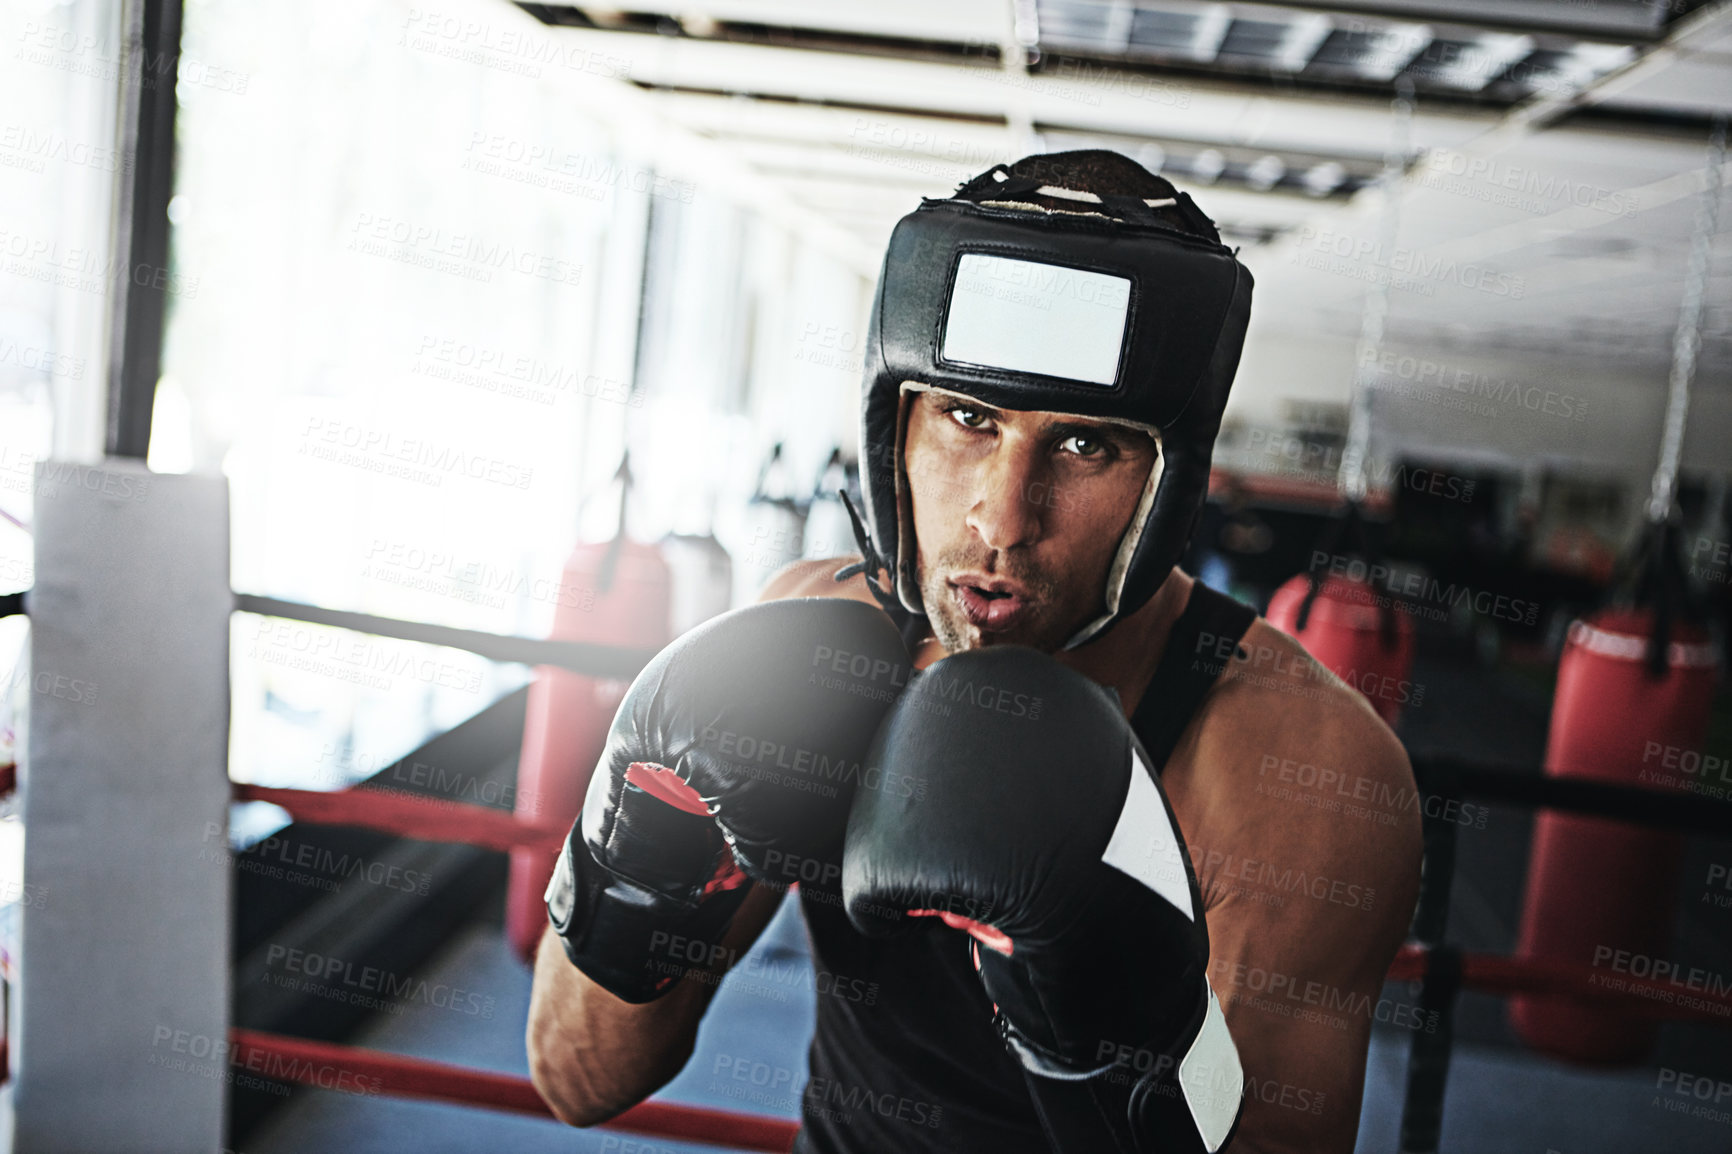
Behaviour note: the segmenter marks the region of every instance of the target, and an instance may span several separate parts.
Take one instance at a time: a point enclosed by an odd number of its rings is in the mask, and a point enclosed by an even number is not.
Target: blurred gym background
[[[1397,725],[1411,752],[1539,769],[1558,660],[1571,622],[1634,578],[1669,393],[1685,344],[1694,360],[1673,527],[1690,599],[1708,614],[1729,604],[1732,246],[1701,224],[1716,122],[1732,110],[1732,6],[1677,0],[1336,0],[1328,5],[1141,0],[698,0],[611,7],[476,0],[184,0],[177,58],[146,53],[144,95],[118,82],[132,6],[101,0],[6,0],[0,27],[0,593],[31,586],[31,476],[37,460],[97,460],[112,434],[108,378],[117,282],[161,290],[147,454],[156,472],[222,472],[232,485],[234,589],[289,601],[507,635],[605,638],[597,600],[665,579],[669,635],[752,598],[787,561],[854,551],[837,489],[858,490],[857,403],[865,317],[889,228],[922,198],[1028,152],[1116,148],[1192,194],[1258,278],[1251,328],[1188,569],[1260,608],[1289,579],[1336,563],[1344,475],[1364,481],[1358,512],[1386,581],[1411,591],[1415,649]],[[274,805],[243,801],[234,808],[236,1023],[520,1072],[527,973],[506,941],[506,855],[295,822]],[[572,675],[241,613],[234,619],[231,774],[237,782],[306,789],[379,788],[525,812],[519,770],[534,682]],[[1443,1150],[1723,1150],[1732,1144],[1732,1095],[1713,1118],[1671,1110],[1679,1072],[1732,1090],[1725,1028],[1667,1022],[1639,1061],[1596,1070],[1530,1052],[1510,1030],[1501,999],[1466,992],[1458,1009]],[[237,1150],[634,1149],[623,1138],[486,1112],[301,1089],[234,1091],[230,1132]],[[670,1099],[794,1116],[799,1102],[743,1102],[714,1070],[718,1053],[802,1072],[810,985],[730,982]],[[1514,949],[1532,812],[1496,805],[1460,838],[1449,935],[1465,949]],[[1691,838],[1660,901],[1678,910],[1666,954],[1732,982],[1726,843]],[[290,948],[438,979],[478,1001],[364,1006],[276,983]],[[1359,1149],[1395,1150],[1411,1028],[1378,1024]],[[33,692],[23,617],[0,619],[0,764],[12,761]],[[278,869],[287,845],[398,865],[420,885],[290,883]],[[169,109],[173,176],[138,180],[124,142],[129,98]],[[1696,785],[1724,799],[1732,735],[1722,680],[1701,759],[1721,759]],[[0,821],[0,897],[23,902],[18,821]],[[782,918],[761,949],[789,974],[805,963],[799,923]],[[1694,291],[1702,303],[1692,342],[1679,336]],[[135,259],[152,226],[162,259]],[[1708,257],[1693,287],[1692,243]]]

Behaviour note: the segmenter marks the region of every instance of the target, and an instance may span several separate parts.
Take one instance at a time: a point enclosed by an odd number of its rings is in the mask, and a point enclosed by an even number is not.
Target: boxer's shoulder
[[[856,554],[832,558],[799,560],[786,565],[772,576],[758,596],[759,602],[806,597],[847,598],[877,605],[862,574],[856,574],[838,583],[834,574],[840,569],[859,560]]]
[[[1188,835],[1206,843],[1273,860],[1402,885],[1416,872],[1420,850],[1420,799],[1403,746],[1360,693],[1315,662],[1296,641],[1259,618],[1246,633],[1162,776]]]
[[[1296,639],[1258,618],[1245,633],[1203,705],[1198,734],[1218,749],[1288,755],[1301,752],[1345,762],[1412,780],[1404,749],[1363,695],[1314,659]]]

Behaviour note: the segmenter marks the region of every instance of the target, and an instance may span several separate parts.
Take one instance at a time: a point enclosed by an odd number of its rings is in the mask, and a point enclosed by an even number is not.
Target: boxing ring
[[[467,650],[494,660],[558,666],[596,677],[629,679],[653,654],[641,650],[504,636],[333,610],[229,590],[226,485],[220,478],[153,475],[135,462],[112,460],[100,466],[38,465],[36,587],[0,600],[0,614],[31,617],[32,672],[100,686],[93,703],[54,693],[36,693],[20,783],[27,839],[25,883],[53,889],[55,901],[25,912],[15,1087],[19,1144],[34,1150],[134,1149],[149,1143],[216,1150],[222,1145],[223,1079],[146,1079],[127,1044],[143,1045],[169,1027],[204,1039],[212,1059],[265,1078],[319,1086],[330,1068],[371,1080],[380,1094],[552,1116],[527,1078],[230,1026],[230,870],[212,871],[187,852],[236,800],[272,802],[300,821],[501,851],[556,847],[567,831],[476,805],[354,788],[330,792],[234,784],[227,777],[229,616],[238,611]],[[1447,917],[1459,826],[1445,805],[1424,805],[1425,870],[1410,939],[1389,971],[1440,1024],[1436,1032],[1413,1032],[1402,1121],[1403,1151],[1437,1151],[1452,1047],[1451,1020],[1459,993],[1563,995],[1587,1005],[1658,1018],[1732,1026],[1732,996],[1705,992],[1681,1000],[1665,981],[1626,976],[1615,990],[1595,968],[1464,952],[1448,942]],[[1413,765],[1424,797],[1572,813],[1719,838],[1732,837],[1732,804],[1710,798],[1541,776],[1531,768],[1434,759]],[[798,1127],[794,1121],[651,1100],[603,1124],[610,1129],[750,1151],[788,1151]],[[12,774],[0,766],[0,791],[13,787]]]

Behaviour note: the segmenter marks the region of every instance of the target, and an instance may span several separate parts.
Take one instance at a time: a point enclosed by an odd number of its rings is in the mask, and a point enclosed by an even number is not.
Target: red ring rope
[[[374,1079],[376,1092],[552,1116],[533,1084],[525,1078],[359,1048],[238,1029],[231,1030],[231,1061],[265,1077],[327,1087],[320,1077],[334,1068],[351,1079]],[[564,838],[566,831],[523,822],[512,815],[463,803],[367,790],[310,791],[235,784],[234,798],[279,804],[298,819],[316,823],[358,826],[420,839],[464,843],[501,851],[520,846],[548,846]],[[1694,991],[1658,980],[1608,972],[1584,965],[1466,953],[1460,955],[1462,987],[1492,994],[1553,993],[1603,1003],[1620,1003],[1655,1017],[1699,1020],[1722,1025],[1732,1023],[1732,995]],[[602,1125],[608,1129],[780,1154],[790,1151],[799,1126],[794,1121],[659,1102],[643,1102]],[[1408,944],[1399,951],[1386,976],[1391,981],[1424,979],[1430,958],[1426,948]]]
[[[529,1079],[394,1054],[237,1028],[231,1031],[231,1063],[266,1078],[329,1088],[330,1080],[343,1075],[346,1083],[372,1084],[371,1092],[457,1103],[551,1117],[551,1112]],[[661,1102],[643,1102],[601,1125],[605,1128],[669,1139],[783,1154],[791,1149],[799,1125],[793,1121]]]
[[[267,1078],[328,1088],[332,1069],[349,1081],[372,1080],[372,1092],[551,1116],[551,1112],[529,1079],[331,1043],[292,1038],[244,1029],[233,1029],[231,1061]],[[1491,994],[1560,993],[1596,1001],[1633,1003],[1656,1017],[1694,1018],[1720,1024],[1732,1023],[1732,996],[1690,993],[1700,1006],[1676,1005],[1677,988],[1662,982],[1620,974],[1621,989],[1606,986],[1606,973],[1587,966],[1535,962],[1484,954],[1462,954],[1462,986]],[[606,1128],[664,1138],[784,1154],[791,1149],[799,1125],[793,1121],[659,1102],[643,1102],[602,1125]],[[1390,981],[1423,979],[1430,958],[1426,948],[1410,945],[1401,949],[1387,975]]]
[[[553,847],[564,840],[569,827],[554,828],[521,821],[510,813],[442,799],[363,789],[320,791],[278,788],[236,783],[233,788],[234,800],[271,802],[287,810],[294,818],[314,823],[356,826],[424,840],[464,843],[501,852],[520,847]]]
[[[1610,971],[1582,964],[1471,953],[1461,954],[1463,988],[1496,995],[1525,994],[1554,994],[1603,1003],[1619,1003],[1619,1009],[1659,1018],[1697,1020],[1722,1025],[1732,1024],[1732,995],[1693,990],[1677,984]],[[1387,975],[1387,981],[1420,980],[1425,976],[1429,951],[1410,944],[1401,949]]]
[[[504,812],[456,802],[359,789],[330,792],[283,789],[237,784],[233,793],[238,800],[261,800],[280,805],[298,819],[320,823],[353,825],[416,838],[466,843],[498,851],[520,846],[549,846],[564,838],[566,831],[526,823]],[[1585,965],[1480,954],[1462,954],[1462,986],[1491,994],[1554,993],[1599,1002],[1619,1002],[1655,1017],[1699,1020],[1719,1024],[1732,1023],[1732,995],[1692,991],[1663,981],[1610,972]],[[1387,975],[1388,980],[1418,980],[1424,976],[1427,953],[1422,947],[1408,945],[1399,952]]]

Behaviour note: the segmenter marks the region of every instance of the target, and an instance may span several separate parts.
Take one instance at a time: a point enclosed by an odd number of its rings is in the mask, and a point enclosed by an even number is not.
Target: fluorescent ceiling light
[[[1275,186],[1285,174],[1286,166],[1279,156],[1267,153],[1249,165],[1246,171],[1246,183],[1252,188],[1258,191],[1266,191]]]
[[[1366,77],[1384,81],[1391,80],[1431,43],[1433,36],[1430,26],[1418,24],[1392,24],[1373,36],[1365,56],[1358,63],[1358,70]]]
[[[1287,72],[1298,72],[1303,70],[1333,30],[1333,22],[1328,16],[1320,14],[1304,14],[1291,21],[1274,55],[1275,66]]]
[[[1454,59],[1437,71],[1435,78],[1437,83],[1469,91],[1478,91],[1533,51],[1535,42],[1529,35],[1488,33],[1482,35]]]

